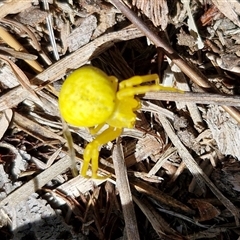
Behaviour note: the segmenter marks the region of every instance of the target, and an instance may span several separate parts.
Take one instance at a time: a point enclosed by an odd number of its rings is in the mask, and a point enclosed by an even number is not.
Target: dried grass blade
[[[10,34],[2,27],[0,27],[0,35],[1,37],[6,43],[17,51],[26,51],[22,45]],[[38,73],[43,71],[44,70],[38,62],[34,60],[25,60],[25,62],[29,64],[34,70],[34,71]]]

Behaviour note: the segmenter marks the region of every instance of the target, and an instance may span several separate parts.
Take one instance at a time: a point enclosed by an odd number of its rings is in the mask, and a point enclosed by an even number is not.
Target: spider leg
[[[119,88],[120,90],[125,88],[132,87],[138,85],[140,85],[142,83],[155,81],[156,84],[159,83],[159,76],[156,74],[148,74],[150,75],[138,76],[134,76],[119,83]]]
[[[99,148],[104,144],[115,139],[119,136],[121,135],[122,129],[120,128],[116,128],[109,126],[109,128],[104,131],[99,135],[91,142],[88,144],[84,151],[83,157],[84,159],[83,165],[81,170],[81,174],[83,177],[87,177],[87,172],[90,162],[92,163],[92,178],[103,178],[97,175],[98,167]]]
[[[67,142],[69,155],[71,162],[72,166],[71,167],[72,173],[74,177],[78,175],[78,171],[76,167],[75,152],[72,136],[68,126],[66,122],[62,119],[63,133],[64,136]]]
[[[160,85],[146,85],[142,86],[129,87],[122,89],[117,92],[117,98],[121,100],[122,99],[126,99],[124,98],[140,94],[144,94],[147,92],[153,91],[154,92],[159,91],[163,91],[178,92],[183,93],[183,91],[173,87],[167,87]]]
[[[89,130],[91,134],[91,135],[95,135],[96,134],[102,129],[105,124],[105,123],[101,124],[100,124],[93,127],[89,128]]]
[[[134,76],[119,83],[119,90],[117,93],[117,97],[119,100],[136,95],[141,94],[145,94],[146,92],[153,91],[163,91],[180,92],[184,92],[180,90],[172,87],[167,87],[160,85],[159,84],[159,78],[157,74],[149,74],[151,75],[138,76]],[[149,85],[139,85],[142,83],[151,82],[155,80],[155,84]]]

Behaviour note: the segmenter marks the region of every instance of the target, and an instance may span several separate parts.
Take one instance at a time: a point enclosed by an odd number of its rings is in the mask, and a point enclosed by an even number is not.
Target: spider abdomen
[[[116,93],[113,85],[109,78],[105,73],[98,69],[94,67],[90,66],[86,66],[74,71],[71,75],[69,75],[63,84],[62,88],[59,95],[59,108],[62,115],[66,122],[75,126],[91,127],[105,122],[111,115],[114,110],[115,106],[115,99]]]

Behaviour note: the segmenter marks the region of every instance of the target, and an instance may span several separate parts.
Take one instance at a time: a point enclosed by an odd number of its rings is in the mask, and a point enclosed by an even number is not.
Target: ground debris
[[[29,197],[27,201],[21,202],[18,206],[13,209],[5,209],[9,212],[11,212],[12,224],[12,232],[14,236],[12,239],[17,240],[28,238],[35,239],[71,239],[82,240],[86,237],[74,233],[73,228],[65,223],[60,215],[52,209],[52,207],[43,199],[39,198],[38,194],[34,193]]]
[[[239,76],[240,72],[239,1],[215,0],[158,0],[140,0],[126,1],[124,6],[130,7],[127,12],[117,4],[123,2],[118,0],[40,1],[33,0],[19,1],[8,0],[0,2],[0,126],[0,239],[126,239],[133,225],[138,239],[240,239],[239,226],[240,188],[239,184],[240,136],[240,110],[231,106],[239,102],[240,85]],[[141,101],[141,108],[137,108],[137,122],[134,129],[124,129],[120,138],[104,145],[100,151],[99,174],[106,178],[94,180],[73,175],[70,169],[75,161],[77,170],[82,164],[84,148],[95,137],[94,129],[80,128],[69,126],[69,132],[72,136],[75,155],[70,162],[58,106],[58,94],[64,80],[71,72],[86,64],[93,65],[121,81],[136,75],[158,74],[159,78],[152,81],[177,88],[176,92],[153,92],[137,96]],[[123,223],[134,221],[129,227]],[[107,125],[102,124],[102,132]],[[125,198],[129,202],[123,204]],[[166,97],[164,102],[161,95]]]
[[[213,136],[213,138],[216,142],[221,153],[225,155],[231,155],[235,157],[239,160],[240,160],[240,128],[238,123],[233,119],[224,111],[220,108],[216,106],[210,106],[207,111],[207,122]]]

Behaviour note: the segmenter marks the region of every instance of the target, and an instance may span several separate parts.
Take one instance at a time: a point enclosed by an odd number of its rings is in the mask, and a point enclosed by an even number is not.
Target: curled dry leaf
[[[212,174],[211,173],[211,178],[214,182],[217,187],[228,196],[236,200],[240,200],[240,162],[232,160],[230,161],[222,164],[221,168],[215,168]]]

